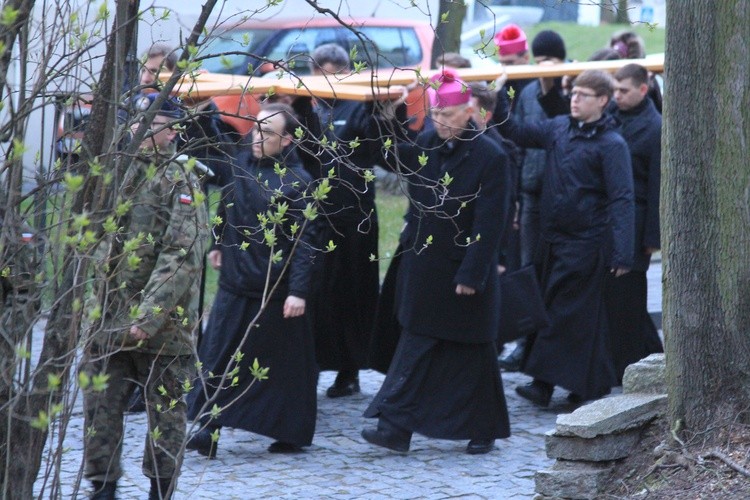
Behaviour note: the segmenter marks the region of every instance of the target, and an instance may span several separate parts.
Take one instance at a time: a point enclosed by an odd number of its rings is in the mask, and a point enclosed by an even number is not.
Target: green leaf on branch
[[[11,5],[6,5],[0,14],[0,25],[7,26],[12,26],[17,21],[20,10],[12,8]]]
[[[48,385],[47,388],[51,391],[55,391],[59,389],[61,385],[62,381],[60,375],[52,373],[48,373],[47,377],[47,381]]]
[[[319,201],[325,200],[328,196],[328,194],[331,190],[330,182],[328,178],[324,178],[321,182],[318,183],[314,190],[312,194],[314,200]]]
[[[95,374],[91,379],[91,387],[94,392],[103,392],[108,386],[109,375],[105,373]]]
[[[152,440],[152,441],[156,442],[160,440],[161,439],[163,434],[159,428],[158,424],[149,434]]]
[[[47,429],[49,425],[50,421],[49,416],[45,410],[40,410],[38,416],[31,421],[31,427],[43,431]]]
[[[74,193],[78,192],[82,188],[84,181],[84,177],[81,175],[76,175],[66,172],[64,175],[63,183],[66,189],[70,193]]]
[[[116,222],[113,216],[109,216],[105,221],[103,224],[103,228],[106,233],[108,234],[112,234],[118,232],[118,227]]]
[[[278,176],[283,177],[287,172],[286,166],[282,168],[280,164],[276,161],[274,164],[274,171]]]
[[[98,305],[93,308],[90,311],[88,315],[89,320],[93,322],[99,320],[102,316],[102,309],[100,305]]]
[[[210,417],[213,419],[218,418],[221,414],[221,407],[220,407],[216,404],[214,404],[210,411]]]
[[[317,212],[317,208],[311,203],[307,203],[305,208],[302,213],[306,220],[312,221],[316,219],[318,215]]]
[[[115,212],[116,216],[121,217],[125,215],[129,212],[132,207],[132,200],[129,200],[119,203],[115,209]]]
[[[268,375],[269,369],[268,367],[260,367],[259,363],[257,358],[255,358],[253,363],[250,369],[251,374],[255,380],[259,381],[268,379]]]
[[[418,163],[423,167],[427,164],[428,158],[424,151],[422,151],[418,157]]]
[[[91,382],[91,377],[85,372],[81,371],[78,375],[78,383],[79,387],[83,390],[87,389],[90,386]]]
[[[100,5],[96,19],[96,21],[104,21],[110,18],[110,12],[106,1],[105,1]]]

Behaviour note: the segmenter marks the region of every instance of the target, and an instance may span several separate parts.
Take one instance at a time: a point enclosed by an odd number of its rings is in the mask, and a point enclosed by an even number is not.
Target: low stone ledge
[[[569,436],[559,435],[554,431],[550,431],[545,434],[546,453],[550,459],[575,460],[597,462],[611,461],[627,457],[640,439],[641,429],[635,428],[621,433],[602,435],[591,438],[584,438],[576,436]]]
[[[649,356],[635,363],[628,366],[625,370],[623,377],[623,394],[637,393],[660,394],[667,394],[665,370],[666,372],[665,357],[663,353],[649,355]]]
[[[579,408],[572,413],[558,416],[556,424],[556,434],[562,436],[576,436],[584,438],[591,438],[602,435],[621,433],[644,425],[658,416],[663,414],[666,408],[667,394],[625,394],[595,401]]]
[[[549,469],[538,471],[535,475],[535,492],[546,497],[569,499],[595,499],[604,488],[614,468],[614,463],[599,463],[558,461]]]

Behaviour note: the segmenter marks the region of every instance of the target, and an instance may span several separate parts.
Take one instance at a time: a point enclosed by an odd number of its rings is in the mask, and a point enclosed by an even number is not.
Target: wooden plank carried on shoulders
[[[198,101],[213,97],[252,94],[279,94],[309,96],[326,99],[331,98],[364,101],[396,99],[401,96],[401,92],[365,85],[344,85],[342,80],[317,76],[307,76],[301,79],[287,74],[281,78],[265,77],[245,77],[215,73],[200,73],[193,76],[185,75],[174,87],[173,94],[192,101]]]
[[[382,70],[376,73],[354,74],[338,77],[309,76],[299,77],[287,74],[259,77],[248,77],[215,73],[200,73],[193,75],[185,75],[175,87],[174,94],[190,100],[199,101],[212,97],[251,94],[280,94],[310,96],[326,99],[331,98],[361,101],[396,99],[401,96],[401,92],[387,90],[389,86],[412,84],[419,77],[428,77],[438,70],[419,72],[413,68]],[[495,66],[479,68],[467,68],[454,70],[465,81],[494,81],[504,70],[510,80],[571,75],[576,75],[586,70],[597,69],[612,72],[630,63],[637,63],[656,73],[663,72],[665,58],[663,54],[640,59],[576,62],[557,65],[539,65]]]
[[[453,70],[465,81],[492,81],[500,76],[504,68],[509,80],[548,77],[557,77],[567,75],[577,75],[588,69],[596,69],[614,73],[620,68],[631,63],[639,64],[654,73],[662,73],[664,68],[664,55],[660,54],[640,59],[625,59],[606,61],[573,62],[556,65],[535,65],[493,66],[477,68],[463,68]],[[381,86],[398,85],[407,85],[414,82],[418,76],[427,77],[436,74],[439,70],[420,71],[409,68],[394,68],[380,71],[376,74],[351,75],[341,80],[341,83],[352,85],[369,85],[373,84]]]

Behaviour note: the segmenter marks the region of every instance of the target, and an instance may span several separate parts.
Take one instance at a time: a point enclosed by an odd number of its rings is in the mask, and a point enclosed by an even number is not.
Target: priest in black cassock
[[[216,456],[220,428],[226,426],[250,431],[275,439],[267,450],[272,453],[294,453],[311,444],[315,428],[317,407],[317,370],[312,333],[306,316],[311,277],[316,225],[302,215],[309,198],[306,191],[312,179],[300,163],[292,145],[294,130],[298,126],[290,107],[279,103],[262,106],[250,139],[240,150],[232,181],[222,188],[222,198],[218,213],[221,220],[215,231],[216,241],[208,256],[212,266],[220,270],[219,287],[198,352],[203,375],[188,396],[188,417],[197,421],[200,427],[187,443],[187,447],[211,458]],[[256,358],[260,367],[268,368],[267,377],[256,379],[251,371]]]
[[[409,183],[410,204],[400,242],[403,252],[399,269],[396,306],[402,334],[383,385],[365,412],[365,417],[378,418],[378,427],[363,430],[362,435],[370,443],[403,452],[408,451],[413,432],[434,438],[468,440],[467,454],[490,453],[496,439],[510,436],[509,422],[495,345],[498,328],[499,279],[497,274],[498,250],[510,206],[507,187],[502,184],[508,177],[508,157],[498,145],[475,128],[472,122],[471,90],[448,69],[435,77],[431,91],[431,115],[435,129],[419,137],[414,145],[403,143],[385,159],[406,176]]]

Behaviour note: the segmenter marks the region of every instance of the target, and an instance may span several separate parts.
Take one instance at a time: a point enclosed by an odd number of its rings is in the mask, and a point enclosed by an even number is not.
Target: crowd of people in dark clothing
[[[652,253],[659,250],[659,212],[661,97],[655,78],[642,66],[628,63],[613,75],[591,69],[575,77],[498,81],[496,86],[462,81],[455,70],[469,62],[446,53],[426,87],[427,113],[424,125],[414,131],[401,99],[393,104],[277,95],[264,101],[251,134],[238,141],[226,140],[215,108],[203,108],[199,130],[185,129],[180,139],[189,153],[207,165],[203,182],[215,185],[220,200],[205,261],[219,273],[218,290],[197,345],[198,369],[182,412],[195,425],[186,447],[210,458],[217,455],[222,427],[240,428],[273,438],[270,453],[299,453],[314,441],[319,370],[337,371],[334,383],[325,391],[328,398],[347,397],[359,392],[359,370],[373,368],[386,374],[384,383],[363,414],[377,423],[361,432],[367,442],[399,452],[408,452],[412,433],[440,439],[467,440],[467,454],[486,454],[511,431],[500,370],[525,372],[531,381],[515,391],[536,406],[548,406],[555,388],[565,389],[573,404],[599,398],[621,383],[625,366],[661,349],[659,335],[646,309],[646,274]],[[534,269],[549,325],[519,339],[511,353],[503,358],[500,276],[526,266]],[[378,226],[373,169],[377,164],[401,177],[409,203],[399,241],[382,287],[378,277]],[[567,61],[564,40],[554,31],[542,31],[529,43],[521,27],[510,25],[494,38],[502,64],[563,64]],[[349,53],[336,44],[324,44],[310,54],[312,73],[342,79],[350,69]],[[618,33],[605,57],[645,56],[642,42],[633,33]],[[171,63],[165,55],[147,72],[146,79]],[[99,471],[95,491],[106,493],[107,477]],[[151,389],[144,405],[151,415],[153,403]]]

